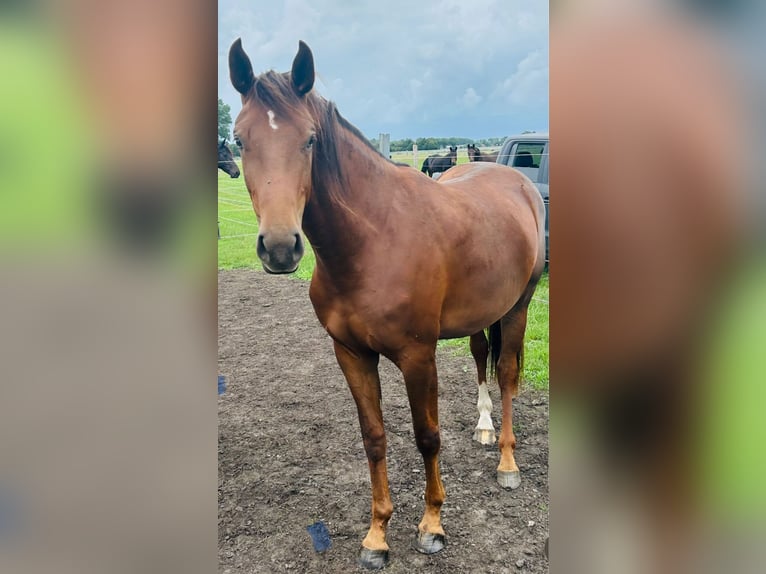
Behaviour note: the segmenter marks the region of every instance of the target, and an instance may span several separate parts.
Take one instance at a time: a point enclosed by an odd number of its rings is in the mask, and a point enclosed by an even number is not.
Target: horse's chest
[[[348,296],[338,293],[333,289],[328,289],[321,281],[313,280],[310,290],[310,298],[319,322],[333,339],[347,343],[353,338],[352,319],[354,315],[353,307]]]
[[[389,347],[396,347],[400,345],[402,337],[413,336],[417,338],[436,338],[438,331],[438,309],[425,304],[418,305],[412,294],[381,289],[370,289],[352,294],[330,296],[316,288],[312,301],[319,321],[332,338],[348,346],[370,348],[384,353]]]

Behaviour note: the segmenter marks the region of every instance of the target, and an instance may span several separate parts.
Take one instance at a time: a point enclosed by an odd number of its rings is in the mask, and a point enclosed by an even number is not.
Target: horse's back
[[[512,200],[522,211],[526,205],[534,215],[538,229],[544,222],[544,205],[542,197],[533,182],[520,171],[494,163],[474,162],[455,166],[445,172],[437,183],[447,189],[440,190],[450,196],[450,201],[460,205],[467,203],[483,203],[495,210],[494,202],[503,203],[503,200]]]
[[[523,174],[506,166],[484,163],[469,163],[454,167],[444,173],[433,189],[443,214],[442,224],[447,223],[448,235],[444,250],[448,288],[445,294],[441,318],[441,337],[447,338],[470,334],[471,329],[485,327],[506,313],[522,294],[532,276],[544,262],[544,207],[541,196],[532,182]]]

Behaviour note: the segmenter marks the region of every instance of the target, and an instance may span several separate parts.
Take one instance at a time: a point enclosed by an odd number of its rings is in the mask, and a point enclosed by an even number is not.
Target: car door
[[[546,142],[541,155],[538,177],[536,184],[542,196],[545,206],[545,232],[546,264],[549,260],[549,142]]]

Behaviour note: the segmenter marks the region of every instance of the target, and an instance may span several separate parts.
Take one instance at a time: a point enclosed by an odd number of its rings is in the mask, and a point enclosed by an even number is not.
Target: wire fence
[[[218,240],[223,241],[239,240],[258,237],[258,232],[253,230],[258,228],[258,224],[253,221],[254,217],[251,201],[242,183],[232,181],[232,185],[241,186],[241,189],[218,189],[218,215],[219,231]],[[532,300],[544,305],[549,305],[549,300],[538,297],[532,297]],[[238,219],[237,214],[243,214],[248,220]],[[221,235],[221,223],[223,223],[226,233]]]

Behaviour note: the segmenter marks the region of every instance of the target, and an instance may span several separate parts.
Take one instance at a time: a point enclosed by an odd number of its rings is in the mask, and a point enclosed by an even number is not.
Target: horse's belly
[[[506,282],[498,282],[491,286],[482,285],[463,293],[450,294],[446,300],[441,313],[439,339],[457,338],[468,336],[488,327],[507,313],[519,299],[526,285],[526,281],[520,282],[511,279]]]

